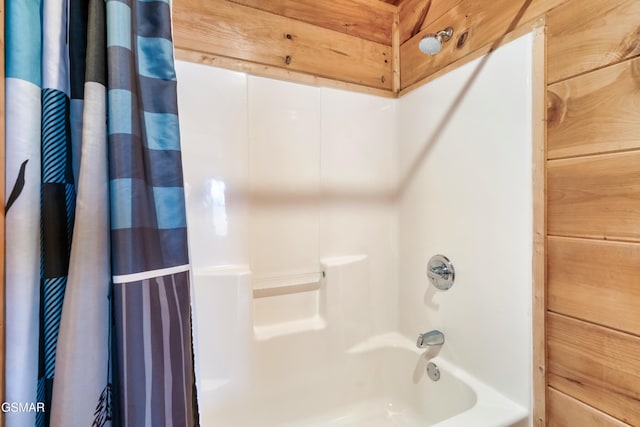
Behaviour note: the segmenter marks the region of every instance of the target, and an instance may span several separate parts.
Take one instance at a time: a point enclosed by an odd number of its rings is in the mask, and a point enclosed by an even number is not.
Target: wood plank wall
[[[341,87],[387,95],[394,95],[394,57],[391,42],[397,7],[386,3],[361,0],[274,0],[270,1],[240,0],[174,0],[174,41],[179,58],[241,70],[254,74],[271,76],[310,83],[318,82],[330,86],[332,81],[341,82]]]
[[[640,426],[640,57],[640,3],[636,0],[571,0],[548,14],[547,64],[548,82],[547,175],[547,212],[548,218],[547,277],[548,426]]]
[[[174,0],[174,38],[177,58],[227,68],[253,74],[317,85],[332,86],[387,96],[396,96],[414,88],[449,65],[491,46],[495,47],[514,35],[514,29],[531,29],[532,22],[566,0],[402,0],[398,6],[374,0]],[[425,56],[417,48],[420,38],[449,26],[455,27],[454,37],[437,56]]]
[[[415,87],[434,75],[504,41],[505,35],[543,15],[548,23],[547,62],[548,96],[547,159],[547,301],[548,387],[546,391],[547,416],[538,413],[536,426],[640,426],[640,220],[640,29],[638,22],[640,3],[636,0],[404,0],[399,8],[382,2],[377,6],[358,0],[281,0],[267,3],[251,0],[175,0],[174,5],[175,40],[179,55],[188,59],[288,79],[330,85],[386,95]],[[453,39],[437,57],[425,57],[415,48],[421,36],[451,25],[457,30]],[[4,213],[0,211],[0,334],[4,335]],[[0,91],[0,194],[4,200],[4,85]],[[334,16],[314,16],[321,4],[350,18],[350,24],[336,29]],[[0,402],[3,398],[4,369],[0,369]],[[0,26],[4,29],[4,2],[0,2]],[[4,367],[4,338],[0,342],[0,364]],[[398,55],[392,48],[392,39],[400,43]],[[401,85],[393,85],[399,69]],[[467,34],[466,43],[457,43],[463,33]],[[0,32],[0,42],[4,52],[4,31]],[[0,60],[0,69],[4,69],[4,54]],[[392,63],[400,56],[401,64]]]
[[[453,1],[435,0],[408,0],[400,5],[402,43],[401,48],[401,88],[404,90],[421,84],[439,71],[460,60],[482,50],[486,47],[493,49],[509,38],[516,29],[531,29],[531,23],[567,0],[457,0]],[[428,33],[435,33],[450,26],[455,30],[452,39],[444,45],[441,52],[436,55],[428,56],[419,51],[418,46],[420,40]],[[420,15],[415,12],[410,13],[406,10],[413,10],[431,2],[426,20],[419,26]],[[415,34],[407,39],[405,38],[413,32]],[[413,31],[418,27],[418,32]]]

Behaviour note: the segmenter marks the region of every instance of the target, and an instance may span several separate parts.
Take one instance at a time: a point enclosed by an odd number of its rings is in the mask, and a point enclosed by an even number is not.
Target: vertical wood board
[[[399,13],[396,11],[393,18],[392,37],[392,54],[393,82],[392,89],[395,94],[399,93],[400,89],[400,78],[401,73],[400,66],[400,44],[399,40],[400,32],[400,28]]]
[[[533,305],[532,309],[533,363],[533,418],[535,426],[540,427],[545,426],[546,400],[545,395],[547,387],[546,380],[545,324],[546,306],[545,279],[545,260],[546,214],[545,206],[546,194],[545,172],[546,146],[546,119],[545,98],[546,90],[545,43],[546,37],[543,23],[535,29],[534,33],[532,59],[532,171],[533,196],[533,224],[532,297]]]

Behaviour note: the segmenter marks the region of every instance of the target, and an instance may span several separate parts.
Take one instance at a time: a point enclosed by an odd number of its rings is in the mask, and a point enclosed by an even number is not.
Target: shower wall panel
[[[400,240],[400,330],[411,338],[431,329],[440,329],[447,337],[442,351],[458,364],[528,409],[531,405],[532,182],[532,96],[531,75],[532,35],[526,35],[502,47],[490,55],[471,62],[406,95],[399,100]],[[425,274],[429,257],[442,253],[453,261],[456,274],[454,286],[446,292],[435,291]]]
[[[254,324],[262,336],[275,334],[274,326],[296,321],[296,327],[281,327],[282,331],[298,330],[306,324],[311,328],[321,327],[325,323],[313,319],[322,315],[321,258],[366,256],[367,284],[360,292],[359,308],[371,313],[366,327],[373,332],[383,332],[395,329],[397,321],[397,252],[396,153],[395,100],[368,95],[260,78],[226,70],[177,61],[184,166],[187,194],[190,245],[195,270],[229,268],[244,269],[249,272],[255,296],[252,309]]]

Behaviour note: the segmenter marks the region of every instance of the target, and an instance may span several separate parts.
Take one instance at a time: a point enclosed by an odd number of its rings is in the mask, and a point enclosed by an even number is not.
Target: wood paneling
[[[400,89],[400,43],[399,45],[400,28],[399,13],[397,10],[394,14],[392,30],[392,68],[393,76],[392,89],[395,94],[399,93]]]
[[[229,1],[262,10],[350,35],[390,46],[393,18],[397,8],[386,3],[368,0],[272,0],[268,1],[260,0],[229,0]]]
[[[181,49],[176,49],[175,54],[176,58],[182,60],[246,73],[257,76],[305,84],[314,86],[329,87],[344,90],[369,94],[384,97],[395,98],[396,94],[389,90],[375,88],[312,75],[278,67],[259,64],[237,59]]]
[[[547,316],[548,426],[593,426],[616,427],[640,425],[640,260],[640,115],[640,58],[635,59],[640,53],[640,3],[636,0],[570,0],[547,14],[547,78],[550,83],[547,92],[548,111],[547,194]]]
[[[590,157],[549,161],[547,167],[547,179],[548,189],[547,193],[548,233],[552,235],[586,237],[599,239],[640,241],[640,151]]]
[[[623,421],[632,425],[640,425],[640,359],[637,352],[640,347],[640,337],[627,334],[559,315],[550,313],[547,320],[549,385]]]
[[[570,397],[550,387],[548,393],[548,427],[569,427],[573,426],[580,427],[631,427],[630,425],[622,422],[577,400]]]
[[[461,2],[463,0],[406,0],[399,6],[400,22],[400,44],[402,44],[419,32],[425,29],[427,23],[437,20],[449,10]]]
[[[531,32],[537,27],[544,24],[544,19],[541,18],[521,26],[509,33],[494,44],[486,45],[476,50],[448,65],[408,86],[403,86],[399,94],[400,97],[430,82],[439,78],[465,64],[482,57],[488,54],[497,48]],[[479,62],[483,62],[482,58]]]
[[[281,16],[222,0],[175,0],[174,5],[174,39],[176,48],[191,51],[229,57],[266,65],[377,88],[392,90],[392,54],[391,47]]]
[[[500,45],[503,37],[515,29],[533,21],[550,9],[565,2],[566,0],[499,0],[488,2],[479,2],[475,0],[462,0],[436,20],[428,22],[422,31],[404,43],[401,48],[401,88],[407,87],[486,45]],[[449,26],[454,28],[453,39],[444,45],[442,50],[439,54],[432,56],[426,55],[419,51],[418,44],[421,38],[428,33],[434,33]],[[467,32],[466,42],[459,47],[458,39]]]
[[[635,334],[640,336],[640,270],[640,244],[554,237],[549,237],[547,253],[548,259],[548,308],[553,311]]]
[[[546,373],[545,332],[546,301],[545,284],[546,275],[545,270],[546,212],[545,207],[545,167],[546,153],[545,148],[546,118],[545,99],[546,89],[545,64],[545,27],[541,25],[535,29],[532,51],[532,159],[533,209],[533,254],[532,267],[533,279],[532,290],[533,304],[532,310],[533,332],[533,415],[534,425],[539,427],[544,426],[546,408],[545,407]]]
[[[640,148],[640,133],[637,128],[640,121],[640,58],[636,58],[549,86],[548,142],[549,146],[548,154],[549,158],[573,156],[635,148]]]
[[[548,77],[550,83],[581,73],[611,64],[640,54],[640,28],[637,17],[640,16],[640,3],[636,0],[582,0],[578,2],[573,1],[562,6],[549,13],[548,18],[549,39],[548,44]]]

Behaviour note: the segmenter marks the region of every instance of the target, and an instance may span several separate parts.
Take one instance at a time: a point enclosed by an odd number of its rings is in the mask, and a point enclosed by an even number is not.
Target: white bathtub
[[[526,419],[528,415],[527,411],[443,358],[437,357],[431,360],[439,366],[441,377],[436,383],[424,375],[427,361],[408,339],[396,333],[391,333],[374,337],[352,348],[341,357],[334,357],[319,366],[310,363],[302,372],[298,363],[293,363],[288,376],[285,363],[277,367],[258,364],[253,369],[266,369],[271,368],[271,372],[251,372],[254,380],[244,393],[227,383],[204,383],[199,391],[202,427],[226,426],[251,427],[367,427],[400,426],[469,427],[503,427],[511,426]],[[282,354],[284,362],[289,356]]]
[[[431,359],[439,366],[441,377],[436,383],[426,376],[426,351],[417,349],[413,341],[398,333],[367,334],[367,313],[355,311],[361,289],[346,294],[346,283],[366,282],[359,272],[366,258],[353,258],[347,263],[324,263],[327,276],[314,292],[322,300],[317,317],[295,322],[282,322],[280,318],[264,318],[264,309],[268,308],[282,316],[294,301],[277,296],[271,301],[256,302],[252,289],[251,274],[245,266],[195,271],[196,358],[200,417],[202,427],[380,427],[384,426],[501,427],[526,425],[528,411],[442,357]],[[263,303],[276,305],[264,307]]]

